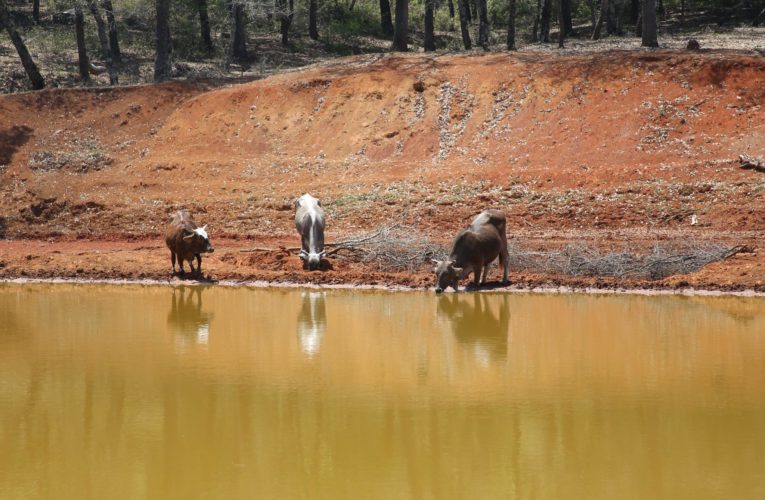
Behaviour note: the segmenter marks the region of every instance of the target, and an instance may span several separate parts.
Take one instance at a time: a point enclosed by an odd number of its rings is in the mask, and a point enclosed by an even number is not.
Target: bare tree
[[[537,0],[535,14],[532,27],[532,31],[531,38],[532,42],[539,42],[539,25],[541,14],[542,4],[542,0]]]
[[[40,20],[39,16],[40,8],[40,0],[33,0],[33,20],[37,23],[39,24],[39,20]]]
[[[472,44],[470,36],[468,22],[469,24],[469,7],[467,3],[468,0],[458,0],[458,6],[460,21],[460,26],[463,43],[466,50],[470,50],[472,48]]]
[[[596,23],[593,30],[592,36],[592,40],[598,40],[601,35],[602,27],[608,14],[609,4],[609,0],[601,0],[600,12]]]
[[[564,42],[566,33],[565,20],[565,7],[566,3],[564,0],[560,0],[559,2],[558,17],[559,25],[558,48],[564,48]]]
[[[102,16],[96,0],[88,0],[89,9],[96,23],[102,56],[105,62],[109,76],[111,85],[116,85],[118,82],[118,78],[116,70],[113,64],[107,33],[106,24]]]
[[[433,51],[436,49],[434,37],[434,22],[435,0],[425,0],[424,36],[424,51]]]
[[[487,7],[487,0],[476,0],[479,23],[479,29],[478,44],[485,50],[489,50],[489,27]]]
[[[392,50],[397,51],[408,51],[408,21],[409,7],[408,0],[395,0],[395,21]]]
[[[114,10],[111,0],[102,0],[102,5],[107,19],[109,36],[109,44],[113,62],[116,64],[121,62],[121,52],[119,47],[118,38],[117,27],[114,14]]]
[[[247,58],[246,40],[245,19],[244,3],[240,0],[233,0],[229,5],[231,25],[231,35],[230,58],[233,60],[243,60]]]
[[[202,42],[205,49],[209,52],[213,50],[214,46],[211,37],[209,17],[207,0],[197,0],[197,5],[200,23],[200,33]]]
[[[394,27],[392,21],[391,9],[389,0],[379,0],[380,9],[381,17],[381,28],[383,33],[388,36],[393,36],[394,32]]]
[[[161,82],[171,77],[171,66],[170,57],[171,45],[169,19],[170,11],[170,0],[156,0],[156,30],[155,34],[156,46],[156,53],[154,73],[154,82]]]
[[[658,47],[657,34],[657,30],[656,7],[655,0],[643,0],[642,19],[642,41],[641,45],[645,47]]]
[[[560,0],[560,6],[562,10],[562,26],[566,29],[564,29],[566,37],[574,32],[571,12],[572,8],[571,4],[572,0]]]
[[[507,50],[517,50],[515,42],[515,33],[516,11],[516,0],[508,0],[508,19],[507,38],[506,42]]]
[[[45,87],[45,83],[23,40],[17,31],[12,21],[7,7],[6,0],[0,0],[0,28],[4,28],[11,40],[18,54],[27,75],[32,85],[32,88],[37,90]]]
[[[447,4],[448,6],[449,14],[449,16],[452,20],[455,16],[455,9],[453,0],[448,0]]]
[[[318,9],[318,0],[309,0],[309,37],[313,40],[318,40],[319,36],[317,25]]]
[[[294,0],[279,0],[280,10],[280,21],[281,41],[282,45],[287,46],[289,45],[289,31],[294,15]]]
[[[79,1],[75,1],[74,7],[75,11],[75,28],[76,42],[78,53],[78,65],[80,77],[83,82],[90,82],[90,65],[87,54],[84,32],[84,18],[81,5]]]
[[[540,40],[544,43],[549,43],[550,41],[549,32],[550,34],[550,26],[552,6],[552,0],[543,0],[541,13],[540,16]]]

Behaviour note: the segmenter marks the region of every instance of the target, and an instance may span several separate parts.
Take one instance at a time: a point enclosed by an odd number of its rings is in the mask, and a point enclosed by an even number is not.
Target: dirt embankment
[[[765,151],[765,58],[729,52],[626,51],[568,56],[525,54],[356,57],[241,85],[214,90],[183,83],[115,89],[57,90],[0,97],[0,239],[0,277],[168,277],[169,261],[158,239],[171,211],[184,206],[209,227],[218,251],[205,261],[206,271],[216,278],[423,285],[429,282],[427,264],[415,273],[395,273],[336,258],[324,273],[303,272],[295,256],[278,249],[298,244],[292,225],[292,200],[307,190],[321,198],[329,214],[329,242],[397,220],[444,244],[481,209],[494,206],[506,210],[510,238],[523,249],[553,249],[574,241],[600,248],[647,251],[656,243],[747,245],[750,251],[692,274],[651,282],[633,279],[570,277],[547,273],[516,273],[516,283],[762,289],[765,285],[765,258],[760,250],[765,232],[765,174],[739,169],[736,160],[740,152],[761,157]],[[274,249],[251,253],[253,247]]]

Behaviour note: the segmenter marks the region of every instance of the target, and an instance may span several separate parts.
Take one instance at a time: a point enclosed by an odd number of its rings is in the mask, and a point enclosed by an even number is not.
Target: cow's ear
[[[300,206],[300,199],[296,199],[294,204],[296,211]]]
[[[322,205],[321,201],[319,200],[317,200],[317,205],[321,207]]]
[[[434,265],[438,266],[440,263],[441,262],[435,259],[431,259],[431,261]]]
[[[464,268],[460,268],[452,266],[453,271],[458,274],[462,273],[463,269]]]

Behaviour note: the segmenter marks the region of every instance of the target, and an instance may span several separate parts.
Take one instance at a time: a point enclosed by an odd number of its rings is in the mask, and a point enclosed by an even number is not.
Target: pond
[[[389,292],[371,291],[128,285],[0,284],[0,498],[102,499],[135,498],[381,498],[586,498],[765,498],[765,300],[761,298],[566,294]]]

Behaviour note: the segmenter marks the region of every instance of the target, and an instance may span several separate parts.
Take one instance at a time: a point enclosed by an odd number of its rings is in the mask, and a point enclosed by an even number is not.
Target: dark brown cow
[[[187,211],[179,210],[173,217],[167,229],[165,240],[167,246],[170,250],[173,273],[175,273],[176,257],[178,260],[181,274],[185,274],[183,261],[188,261],[192,272],[201,275],[201,253],[212,253],[214,249],[210,242],[205,226],[199,228]],[[197,261],[197,267],[195,271],[193,264],[194,257]]]
[[[474,272],[474,286],[485,283],[490,263],[498,257],[503,269],[503,285],[508,283],[508,256],[506,232],[506,220],[504,212],[497,210],[486,210],[478,215],[472,222],[470,226],[458,234],[454,241],[449,258],[444,261],[433,260],[435,266],[434,271],[437,277],[436,292],[440,293],[451,285],[457,292],[459,281]]]

